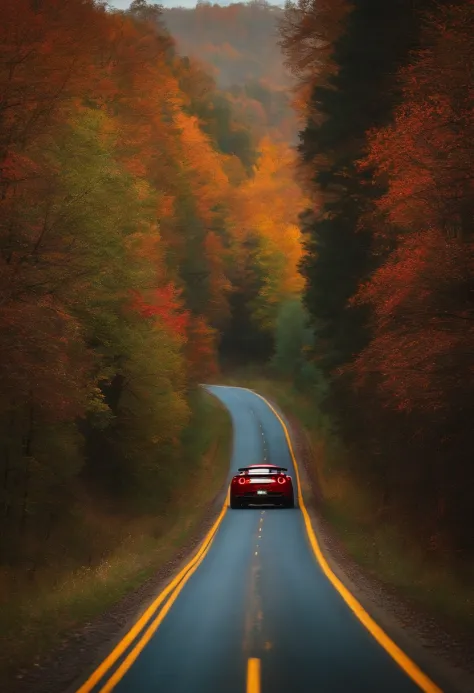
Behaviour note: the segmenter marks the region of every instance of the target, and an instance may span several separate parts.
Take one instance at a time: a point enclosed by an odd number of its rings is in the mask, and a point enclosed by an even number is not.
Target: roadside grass
[[[104,530],[108,549],[101,561],[63,573],[60,564],[43,568],[36,576],[33,583],[27,580],[18,581],[13,570],[0,572],[0,681],[20,667],[30,664],[49,651],[75,629],[92,621],[140,585],[174,557],[195,535],[211,504],[222,488],[228,472],[232,431],[231,419],[227,411],[217,400],[206,392],[201,392],[199,410],[193,426],[187,452],[192,463],[178,473],[173,498],[161,515],[132,518],[112,516],[95,508],[87,509],[87,520],[92,529],[96,528],[99,542],[104,543]]]
[[[309,397],[297,390],[291,382],[279,379],[269,371],[249,367],[226,375],[220,383],[248,387],[274,401],[284,412],[291,413],[303,426],[312,449],[312,464],[322,497],[320,512],[333,528],[350,556],[367,571],[403,596],[414,601],[424,610],[437,615],[463,630],[474,631],[474,563],[466,566],[462,577],[454,572],[450,561],[442,551],[428,551],[415,541],[415,534],[403,529],[400,524],[380,519],[379,502],[357,478],[350,464],[350,455],[338,439],[327,417],[319,411]]]

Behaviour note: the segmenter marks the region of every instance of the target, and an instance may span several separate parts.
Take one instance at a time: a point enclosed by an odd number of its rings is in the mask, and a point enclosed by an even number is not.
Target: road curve
[[[164,600],[160,608],[167,610],[159,625],[142,640],[145,627],[98,682],[82,685],[78,693],[189,693],[412,693],[420,690],[437,691],[436,687],[419,687],[369,633],[324,574],[313,553],[301,509],[265,509],[227,510],[216,528],[209,548],[180,591]],[[234,441],[230,475],[240,466],[266,461],[287,467],[295,478],[295,472],[282,425],[264,401],[249,390],[229,387],[209,387],[210,391],[222,401],[231,413],[234,429]]]

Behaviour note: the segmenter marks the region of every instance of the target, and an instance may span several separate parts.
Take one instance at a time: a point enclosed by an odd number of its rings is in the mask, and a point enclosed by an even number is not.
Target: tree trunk
[[[29,497],[30,481],[30,462],[32,451],[32,447],[34,427],[34,409],[32,404],[29,408],[28,426],[28,430],[23,442],[23,453],[26,461],[25,466],[25,470],[23,490],[23,498],[20,525],[20,533],[24,534],[26,523]]]

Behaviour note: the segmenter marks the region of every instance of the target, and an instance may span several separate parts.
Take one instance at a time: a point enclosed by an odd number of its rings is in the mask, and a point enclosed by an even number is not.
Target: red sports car
[[[238,469],[239,473],[232,478],[230,489],[230,506],[235,509],[260,504],[281,506],[290,508],[294,507],[294,493],[292,480],[290,475],[286,474],[288,469],[269,464],[265,465],[259,464]]]

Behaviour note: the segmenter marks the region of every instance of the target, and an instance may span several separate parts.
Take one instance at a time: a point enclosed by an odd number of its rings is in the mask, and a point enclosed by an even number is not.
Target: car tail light
[[[240,477],[238,480],[239,484],[243,485],[244,483],[245,485],[246,479],[244,477]]]
[[[279,476],[278,478],[278,482],[279,484],[283,484],[286,483],[286,478],[283,476]]]

